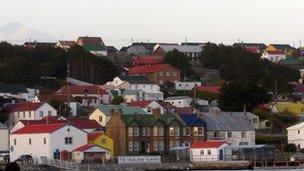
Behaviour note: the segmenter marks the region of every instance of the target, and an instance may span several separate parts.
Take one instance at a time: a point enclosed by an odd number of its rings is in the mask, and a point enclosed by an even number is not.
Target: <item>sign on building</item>
[[[134,164],[151,163],[161,163],[161,156],[118,156],[118,163],[121,164]]]

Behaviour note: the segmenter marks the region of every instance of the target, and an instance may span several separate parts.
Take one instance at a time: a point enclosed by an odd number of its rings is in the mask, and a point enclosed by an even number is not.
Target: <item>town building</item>
[[[72,153],[72,160],[78,163],[89,163],[94,162],[103,163],[107,163],[107,161],[111,159],[110,153],[109,150],[106,149],[98,145],[94,144],[87,144],[73,150]]]
[[[108,136],[104,133],[100,132],[93,132],[88,134],[88,143],[91,144],[95,144],[103,148],[108,150],[110,153],[110,158],[113,159],[114,159],[114,146],[113,146],[114,144],[113,139]]]
[[[293,47],[288,44],[269,44],[266,49],[266,51],[277,51],[282,52],[287,55],[291,55],[293,50]]]
[[[145,76],[152,82],[157,84],[161,84],[167,81],[173,82],[176,81],[180,81],[181,77],[181,71],[175,67],[171,65],[167,64],[156,64],[158,65],[143,66],[139,66],[133,67],[129,69],[129,75],[141,75]]]
[[[224,156],[223,149],[226,147],[230,146],[229,144],[224,141],[218,140],[212,140],[208,141],[199,141],[192,144],[190,148],[190,162],[196,163],[197,162],[206,162],[223,160]]]
[[[24,155],[31,155],[35,161],[41,162],[41,157],[45,157],[48,159],[60,159],[62,153],[71,153],[75,149],[87,144],[87,133],[84,131],[70,124],[62,123],[58,123],[54,124],[42,124],[28,125],[15,131],[10,134],[10,162],[15,161],[19,156]]]
[[[58,90],[55,94],[58,95],[71,95],[76,101],[80,102],[81,106],[96,106],[102,104],[108,104],[110,99],[109,100],[109,95],[101,86],[95,85],[66,85],[68,86],[64,86]]]
[[[83,37],[78,37],[77,41],[75,42],[80,46],[81,46],[87,51],[97,56],[107,56],[107,51],[106,47],[104,43],[100,37],[90,37],[87,36]]]
[[[132,62],[133,66],[147,66],[159,64],[163,62],[163,57],[157,56],[136,56],[134,57]]]
[[[153,54],[157,56],[165,56],[165,54],[171,51],[176,50],[182,53],[190,59],[193,60],[197,60],[200,54],[201,54],[202,48],[201,46],[191,45],[176,45],[160,44],[155,46],[155,49]]]
[[[267,46],[265,44],[261,43],[245,43],[241,42],[243,43],[234,43],[233,46],[243,47],[244,48],[253,53],[261,54],[265,49],[266,51]]]
[[[272,113],[276,114],[279,113],[289,113],[294,114],[300,117],[303,117],[304,113],[304,103],[298,102],[275,102],[270,108]]]
[[[41,102],[37,103],[25,103],[9,104],[5,106],[5,108],[9,113],[9,118],[7,122],[9,124],[9,128],[10,128],[16,124],[19,120],[39,120],[47,116],[57,116],[57,110],[47,103]]]
[[[201,82],[182,82],[176,81],[175,83],[174,81],[175,87],[175,89],[178,90],[191,90],[196,87],[199,86],[201,86]]]
[[[141,108],[149,114],[154,114],[158,115],[160,114],[164,114],[164,110],[162,106],[156,101],[135,101],[128,103],[128,106],[136,107],[140,107]]]
[[[76,42],[74,41],[65,41],[61,40],[60,42],[59,40],[55,46],[57,48],[61,48],[65,50],[69,50],[72,46],[76,45]]]
[[[190,107],[190,105],[193,99],[191,97],[185,96],[177,96],[173,97],[168,97],[164,99],[165,102],[169,102],[170,103],[174,106],[180,108],[186,107]]]
[[[1,139],[0,144],[0,151],[9,151],[9,131],[8,127],[4,124],[0,122],[0,141]]]
[[[33,91],[34,92],[29,92],[27,88],[24,85],[20,84],[1,84],[0,82],[0,97],[7,98],[12,98],[17,100],[18,99],[26,101],[32,101],[37,92]]]
[[[218,114],[220,113],[216,112],[214,113],[203,113],[202,115],[203,119],[206,124],[206,134],[207,140],[222,140],[230,144],[231,145],[254,145],[255,143],[255,129],[252,124],[248,122],[248,119],[245,119],[241,117],[230,115]]]
[[[147,91],[140,89],[136,89],[138,90],[128,90],[124,91],[122,95],[125,100],[125,102],[130,103],[128,102],[139,101],[149,101],[154,100],[158,101],[159,100],[163,100],[163,93],[160,91]]]
[[[286,53],[281,51],[264,51],[261,57],[261,59],[265,59],[270,61],[274,63],[278,63],[282,60],[285,60],[286,58]]]
[[[143,115],[148,114],[142,108],[138,107],[134,107],[123,105],[100,105],[96,107],[95,107],[89,115],[89,119],[91,119],[97,121],[100,125],[105,126],[107,125],[112,116],[112,112],[111,111],[117,110],[121,110],[124,115],[138,114]]]
[[[302,123],[299,123],[295,125],[291,126],[287,128],[287,134],[288,144],[295,144],[299,150],[304,149],[304,122],[300,122]]]
[[[109,121],[107,125],[106,134],[114,140],[114,150],[115,156],[131,154],[135,154],[155,152],[162,153],[167,152],[171,149],[175,147],[179,147],[181,142],[181,136],[182,132],[183,122],[173,115],[162,115],[158,116],[152,115],[145,115],[139,114],[127,115],[118,110],[119,111],[113,111],[112,117]]]

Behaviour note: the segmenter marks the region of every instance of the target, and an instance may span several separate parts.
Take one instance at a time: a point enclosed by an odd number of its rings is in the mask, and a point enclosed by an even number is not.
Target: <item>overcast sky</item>
[[[71,39],[75,40],[78,35],[101,36],[107,45],[114,45],[119,47],[131,43],[131,39],[140,41],[175,42],[179,43],[185,40],[186,37],[188,41],[204,41],[220,42],[228,44],[235,42],[239,39],[244,42],[287,43],[298,46],[300,39],[304,40],[304,0],[0,0],[0,27],[12,22],[22,23],[22,27],[21,31],[19,30],[18,35],[10,36],[0,32],[0,40],[7,39],[11,39],[11,41],[25,41],[22,35],[29,31],[34,31],[45,36],[44,38],[31,34],[31,39],[67,39]]]

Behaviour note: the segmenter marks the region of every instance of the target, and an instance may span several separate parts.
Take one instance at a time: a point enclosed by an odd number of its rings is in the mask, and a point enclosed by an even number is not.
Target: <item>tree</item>
[[[259,105],[270,101],[271,97],[267,94],[267,90],[263,89],[263,88],[251,83],[237,82],[230,82],[222,86],[220,95],[219,100],[219,106],[222,110],[227,111],[240,111],[244,110],[244,108],[249,111],[250,111],[255,107]]]
[[[297,150],[297,146],[295,144],[289,143],[291,144],[287,144],[284,148],[283,150],[286,152],[296,152]]]
[[[191,68],[191,66],[189,62],[189,59],[184,54],[180,52],[175,49],[174,50],[167,53],[166,54],[164,58],[164,62],[174,66],[180,70],[181,70],[182,78],[185,78],[188,79],[192,77],[190,76],[194,74],[194,72]]]
[[[124,102],[124,98],[121,96],[115,96],[111,102],[112,105],[118,105]]]
[[[49,104],[57,110],[58,115],[65,117],[70,117],[71,115],[71,108],[69,107],[70,106],[60,101],[53,99],[52,98],[49,102]]]

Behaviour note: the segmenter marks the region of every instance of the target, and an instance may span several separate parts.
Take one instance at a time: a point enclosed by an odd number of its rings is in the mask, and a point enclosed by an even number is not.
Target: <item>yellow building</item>
[[[287,55],[291,55],[293,50],[293,49],[290,45],[286,44],[269,44],[266,49],[266,51],[278,51],[283,52]]]
[[[272,110],[271,108],[272,113],[290,113],[298,115],[303,115],[304,113],[304,103],[300,103],[286,102],[278,102],[273,105]]]
[[[94,133],[89,133],[88,136],[88,144],[95,144],[106,149],[110,151],[111,160],[112,158],[113,160],[114,150],[113,139],[108,136],[104,133],[98,132],[92,132]]]

